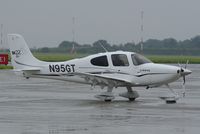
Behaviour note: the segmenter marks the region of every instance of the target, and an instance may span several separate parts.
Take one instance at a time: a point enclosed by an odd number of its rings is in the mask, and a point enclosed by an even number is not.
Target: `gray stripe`
[[[136,75],[134,76],[140,77],[148,75],[152,75],[165,74],[173,74],[171,73],[148,73],[146,74]]]
[[[18,62],[19,61],[14,60],[17,64],[26,66],[33,67],[42,67],[40,66],[35,66],[22,63]]]

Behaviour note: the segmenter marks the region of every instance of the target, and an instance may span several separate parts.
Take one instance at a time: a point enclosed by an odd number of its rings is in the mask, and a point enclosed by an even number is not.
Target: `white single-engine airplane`
[[[142,86],[148,88],[158,87],[164,85],[166,85],[171,91],[174,95],[166,99],[174,102],[178,99],[177,94],[175,94],[168,84],[175,81],[181,77],[183,77],[184,83],[185,85],[185,76],[191,73],[191,71],[185,68],[168,65],[158,64],[153,63],[149,60],[142,56],[136,53],[132,52],[117,51],[115,52],[108,52],[91,55],[83,58],[75,59],[63,62],[47,62],[41,61],[37,59],[33,56],[26,43],[24,39],[21,35],[15,34],[8,34],[8,41],[10,48],[11,57],[11,61],[15,71],[19,71],[22,72],[23,76],[27,78],[32,77],[44,78],[60,80],[75,82],[79,83],[88,84],[93,88],[97,85],[102,88],[107,87],[107,91],[95,96],[97,98],[106,101],[110,101],[115,98],[112,92],[113,88],[122,87],[126,87],[128,91],[119,95],[126,98],[127,98],[131,101],[135,100],[139,96],[137,92],[132,90],[132,87],[140,87]]]

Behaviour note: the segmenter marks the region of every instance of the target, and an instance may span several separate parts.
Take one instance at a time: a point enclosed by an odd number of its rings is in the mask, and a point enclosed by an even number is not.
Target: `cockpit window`
[[[107,56],[103,55],[105,56],[102,56],[91,59],[91,64],[97,66],[108,66],[108,63]]]
[[[126,55],[124,54],[115,54],[111,55],[113,65],[116,66],[129,66],[129,63]]]
[[[132,54],[131,56],[133,63],[133,64],[137,66],[137,65],[141,65],[147,63],[152,63],[150,60],[141,55],[137,54]]]

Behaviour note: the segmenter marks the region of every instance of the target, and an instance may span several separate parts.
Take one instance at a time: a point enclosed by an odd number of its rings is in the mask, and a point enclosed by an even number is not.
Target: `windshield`
[[[150,60],[141,55],[137,54],[132,54],[131,56],[133,63],[133,64],[137,66],[138,65],[140,65],[148,63],[152,63]]]

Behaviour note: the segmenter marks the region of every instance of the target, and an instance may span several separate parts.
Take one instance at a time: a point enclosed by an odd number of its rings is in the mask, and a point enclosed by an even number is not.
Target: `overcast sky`
[[[133,41],[137,43],[141,37],[140,24],[141,26],[141,11],[144,11],[144,40],[151,38],[158,39],[162,39],[170,37],[180,40],[188,39],[200,34],[200,0],[0,0],[0,23],[4,25],[4,33],[17,33],[22,34],[30,47],[34,46],[39,47],[47,46],[49,47],[58,46],[58,44],[64,40],[72,41],[72,30],[74,26],[75,32],[75,41],[81,44],[88,43],[92,44],[95,40],[104,39],[113,44],[118,44]],[[73,16],[75,19],[75,25],[73,26]]]

